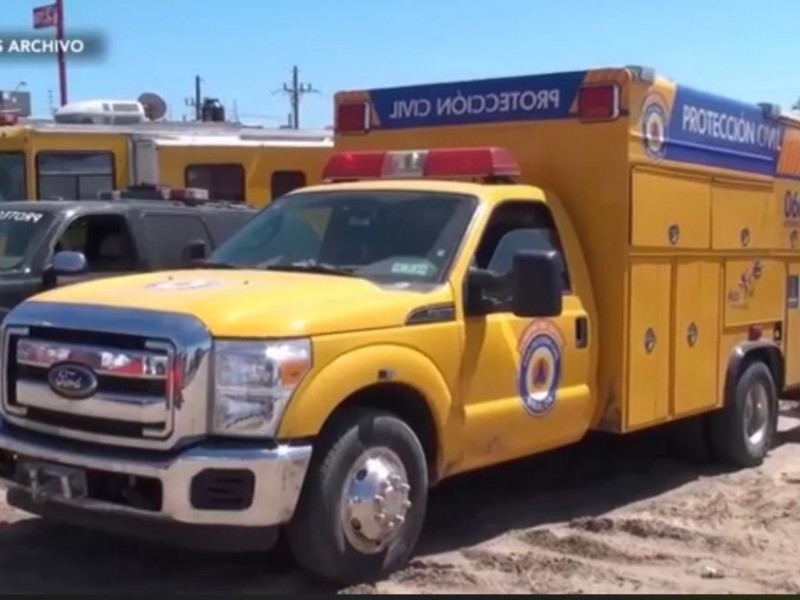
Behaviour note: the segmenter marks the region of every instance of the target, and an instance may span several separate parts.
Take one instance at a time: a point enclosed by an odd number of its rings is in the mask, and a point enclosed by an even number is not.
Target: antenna
[[[321,93],[310,84],[304,84],[299,81],[299,69],[295,65],[292,70],[292,81],[291,86],[284,83],[282,88],[272,93],[281,93],[289,96],[291,104],[291,111],[289,124],[292,129],[299,129],[299,114],[300,102],[303,95],[311,93]]]
[[[146,117],[151,121],[157,121],[163,118],[167,112],[167,104],[163,98],[157,94],[149,92],[145,92],[138,97],[138,101],[143,105]]]

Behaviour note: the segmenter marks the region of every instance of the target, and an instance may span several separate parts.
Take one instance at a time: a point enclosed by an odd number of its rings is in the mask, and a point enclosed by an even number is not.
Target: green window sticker
[[[398,274],[423,277],[428,275],[430,271],[430,265],[425,263],[395,262],[393,262],[391,269],[392,274]]]

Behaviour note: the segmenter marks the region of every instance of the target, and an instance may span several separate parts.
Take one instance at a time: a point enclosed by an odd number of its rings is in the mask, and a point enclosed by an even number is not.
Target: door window
[[[570,281],[559,236],[549,209],[542,203],[523,201],[508,201],[496,207],[489,220],[473,260],[474,267],[489,270],[499,275],[510,275],[514,256],[517,252],[527,250],[554,250],[558,253],[562,277],[562,290],[566,293],[570,291]],[[489,312],[506,312],[511,310],[511,280],[507,285],[484,291],[483,300],[489,303]]]
[[[27,186],[25,164],[25,155],[21,152],[0,152],[0,201],[19,200],[27,199]]]
[[[209,254],[214,248],[205,225],[199,217],[194,215],[161,213],[147,213],[143,216],[146,220],[146,229],[150,255],[156,268],[163,269],[178,268],[184,266],[185,262],[184,250],[189,242],[204,241]]]
[[[272,174],[270,183],[271,195],[273,200],[294,190],[306,186],[306,177],[304,172],[300,171],[276,171]]]
[[[89,269],[93,273],[124,272],[136,271],[138,263],[136,249],[125,219],[119,215],[87,215],[78,217],[70,223],[54,247],[54,253],[64,250],[82,252],[86,257]]]

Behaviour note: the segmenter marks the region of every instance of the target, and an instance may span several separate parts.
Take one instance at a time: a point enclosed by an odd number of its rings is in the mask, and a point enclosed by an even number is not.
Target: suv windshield
[[[22,263],[29,253],[36,245],[47,229],[53,217],[53,214],[31,210],[3,210],[0,203],[0,271],[7,271],[15,269]]]
[[[26,200],[25,169],[25,158],[23,153],[19,152],[0,152],[0,201],[21,200]]]
[[[441,280],[448,269],[476,205],[475,198],[457,194],[408,191],[374,191],[355,191],[299,193],[277,199],[211,255],[208,262],[219,266],[284,270],[305,270],[355,276],[386,281],[415,281],[433,283]]]

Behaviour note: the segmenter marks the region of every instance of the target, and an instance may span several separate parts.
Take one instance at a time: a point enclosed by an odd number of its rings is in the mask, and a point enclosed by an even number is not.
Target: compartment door
[[[714,406],[718,399],[718,345],[720,329],[722,299],[721,294],[722,267],[720,263],[706,260],[678,259],[676,266],[676,278],[674,340],[673,417],[687,415]]]
[[[711,187],[708,179],[673,173],[663,173],[637,168],[632,175],[631,244],[635,247],[698,249],[708,249],[710,245],[711,215]]]
[[[627,397],[625,419],[625,429],[632,429],[666,420],[669,414],[670,335],[671,293],[671,268],[669,260],[647,259],[633,261],[630,269],[630,306],[628,330]]]
[[[787,281],[787,288],[786,325],[784,339],[784,349],[786,365],[786,387],[800,386],[800,263],[790,263]]]
[[[779,247],[782,241],[781,228],[783,220],[782,199],[776,196],[771,185],[746,182],[732,182],[714,181],[712,193],[712,248],[723,250],[764,249]]]

